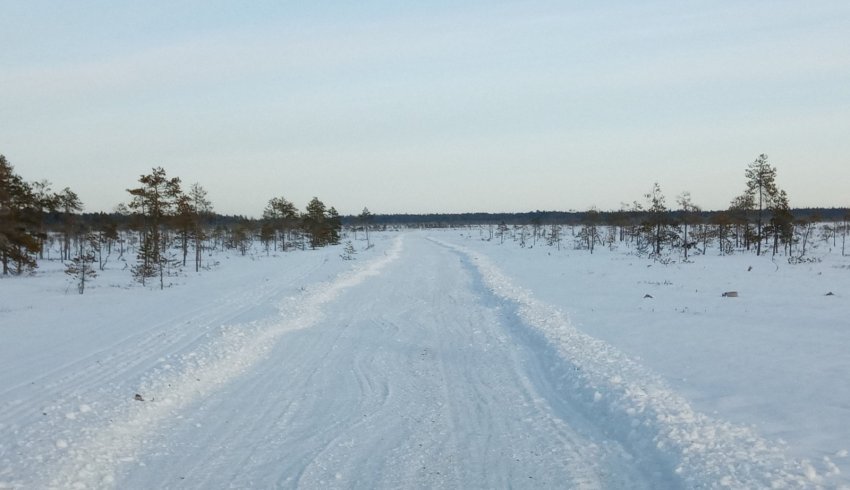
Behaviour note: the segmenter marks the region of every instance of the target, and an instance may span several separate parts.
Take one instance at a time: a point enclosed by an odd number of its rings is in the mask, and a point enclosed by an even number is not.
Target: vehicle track
[[[33,467],[45,467],[36,483],[12,478],[13,484],[36,488],[101,487],[114,485],[115,470],[134,461],[136,453],[146,445],[148,433],[172,417],[181,419],[181,408],[212,393],[247,370],[263,356],[278,337],[287,331],[305,327],[316,321],[320,306],[340,291],[375,273],[368,267],[342,274],[336,281],[316,284],[316,291],[305,291],[299,280],[321,265],[322,261],[316,263],[308,261],[280,281],[269,281],[228,299],[215,298],[201,314],[194,308],[151,326],[112,345],[117,352],[102,351],[108,359],[116,359],[114,372],[90,369],[89,363],[99,354],[90,354],[50,373],[71,372],[58,377],[42,376],[40,380],[63,386],[57,398],[49,392],[21,403],[19,409],[29,411],[49,398],[57,409],[55,415],[13,427],[0,450],[8,467],[0,470],[5,474]],[[299,289],[306,308],[283,312],[279,309],[294,303],[289,299]],[[248,317],[265,319],[247,324],[225,324],[228,320],[242,317],[246,312]],[[158,340],[163,331],[175,330],[177,341],[163,342]],[[179,323],[188,317],[202,328],[188,329]],[[133,387],[144,394],[144,404],[133,400]],[[124,387],[119,398],[104,396],[101,391],[113,392]],[[371,268],[377,269],[391,259],[382,256]],[[76,405],[67,400],[94,399],[99,401]],[[166,369],[158,366],[166,360],[175,365]],[[121,362],[121,354],[129,356],[130,361]],[[281,303],[282,291],[288,292]],[[18,443],[7,443],[13,437]]]
[[[19,425],[0,427],[0,487],[45,488],[596,488],[812,487],[804,462],[798,462],[751,430],[697,413],[660,378],[613,347],[574,328],[561,313],[517,286],[485,257],[458,246],[411,234],[384,252],[333,279],[296,288],[297,275],[251,288],[205,308],[189,307],[99,350],[33,379],[50,387],[43,394],[23,383],[4,391],[3,396],[35,393],[32,399],[5,403]],[[144,404],[127,400],[127,388],[136,387],[145,395]],[[106,359],[113,373],[91,367],[93,360]],[[50,405],[42,417],[20,415],[43,405]],[[81,394],[98,400],[97,405],[79,405]]]
[[[514,334],[505,312],[476,286],[475,272],[461,262],[455,252],[412,235],[406,240],[405,253],[377,278],[344,291],[332,301],[322,305],[322,319],[309,328],[288,333],[250,371],[184,408],[180,421],[165,421],[149,436],[146,448],[133,466],[122,467],[115,478],[121,488],[219,488],[223,487],[298,488],[486,488],[523,487],[546,488],[652,488],[653,484],[625,449],[586,419],[559,410],[564,394],[539,374],[533,349]]]

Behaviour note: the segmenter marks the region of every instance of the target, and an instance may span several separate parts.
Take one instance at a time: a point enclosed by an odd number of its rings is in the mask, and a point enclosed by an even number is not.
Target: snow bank
[[[632,448],[636,454],[652,452],[667,460],[686,485],[693,487],[764,488],[803,488],[820,486],[826,482],[808,461],[798,461],[788,457],[784,445],[761,438],[753,429],[729,423],[695,411],[685,399],[670,389],[662,379],[609,344],[577,330],[556,308],[535,299],[528,291],[514,285],[510,279],[486,257],[467,248],[431,239],[436,242],[469,257],[481,275],[484,285],[499,299],[515,306],[519,321],[539,332],[561,360],[571,368],[565,376],[571,384],[572,394],[586,409],[590,417],[603,419],[600,424],[609,427],[612,436]]]
[[[322,306],[333,300],[342,292],[377,274],[401,254],[403,240],[398,236],[383,256],[353,267],[332,280],[305,288],[300,296],[286,298],[279,305],[279,316],[273,321],[221,326],[208,342],[151,372],[138,389],[139,396],[116,408],[109,416],[109,424],[104,427],[90,427],[75,440],[57,439],[55,445],[67,454],[57,465],[46,468],[42,475],[43,480],[30,487],[35,488],[100,488],[114,486],[115,473],[119,466],[136,462],[138,453],[145,444],[147,435],[159,424],[171,418],[179,417],[179,411],[214,392],[223,385],[231,382],[262,360],[285,333],[315,325],[322,318]]]

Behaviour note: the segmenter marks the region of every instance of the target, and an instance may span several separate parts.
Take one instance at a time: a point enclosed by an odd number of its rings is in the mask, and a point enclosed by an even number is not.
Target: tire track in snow
[[[433,242],[453,250],[470,259],[493,295],[515,308],[519,321],[539,333],[561,361],[573,367],[571,375],[575,396],[611,435],[634,449],[634,453],[655,453],[660,460],[668,459],[674,475],[688,486],[698,488],[818,488],[825,482],[808,461],[797,461],[789,457],[781,444],[762,439],[752,428],[735,425],[695,411],[684,398],[671,390],[662,379],[612,346],[574,328],[559,310],[535,299],[530,292],[517,286],[485,256],[460,246],[429,238]]]
[[[379,274],[390,263],[398,258],[403,246],[402,237],[397,237],[386,254],[339,276],[331,282],[321,283],[307,289],[302,296],[290,298],[280,306],[282,320],[266,325],[222,327],[220,334],[208,344],[187,355],[186,367],[181,372],[155,377],[140,392],[155,394],[153,398],[143,403],[131,401],[118,408],[117,414],[106,427],[89,427],[76,441],[58,440],[57,446],[68,454],[54,466],[45,468],[41,481],[26,486],[34,488],[102,488],[114,486],[116,470],[122,465],[134,462],[137,454],[144,446],[147,435],[163,422],[176,416],[181,409],[209,395],[247,371],[264,358],[281,336],[292,331],[311,327],[322,318],[322,307],[333,300],[343,291]]]
[[[35,402],[50,416],[60,420],[84,403],[81,393],[90,393],[91,389],[110,390],[115,399],[123,399],[135,373],[150,371],[165,360],[190,351],[200,342],[214,332],[216,326],[230,323],[255,307],[269,300],[278,290],[263,283],[215,304],[203,303],[166,320],[135,328],[132,333],[79,358],[61,364],[16,385],[0,390],[0,400],[26,399],[27,403],[16,404],[8,403],[1,407],[5,418],[12,420],[26,419],[28,413],[41,413],[32,409]],[[296,283],[321,266],[321,262],[298,265],[300,270],[287,280]],[[197,325],[202,328],[174,328],[189,324]],[[73,395],[65,392],[66,387],[73,387]],[[35,415],[28,418],[36,422],[41,418]],[[39,386],[38,393],[33,393],[32,386]],[[39,427],[32,427],[36,432]]]
[[[302,412],[275,435],[280,443],[262,449],[263,458],[285,446],[290,454],[278,456],[279,478],[266,485],[287,488],[490,488],[526,487],[598,489],[603,488],[651,488],[640,469],[613,444],[606,444],[597,430],[589,435],[554,411],[527,370],[535,352],[512,341],[499,308],[482,299],[475,271],[460,265],[454,253],[424,241],[410,244],[410,252],[372,288],[352,291],[343,305],[323,328],[328,344],[321,352],[332,352],[329,366],[313,360],[310,365],[320,367],[318,379]],[[282,389],[282,398],[307,398],[301,390]],[[344,347],[337,352],[333,340],[341,329],[346,332]],[[240,471],[239,482],[247,482],[258,470]],[[197,488],[217,485],[208,480],[194,483]],[[368,387],[381,386],[377,392]]]
[[[350,290],[323,309],[323,319],[311,329],[296,332],[279,342],[264,360],[239,379],[181,412],[183,418],[159,425],[134,463],[116,474],[117,486],[129,488],[546,488],[654,488],[639,467],[597,430],[580,419],[566,417],[548,402],[557,387],[540,385],[535,348],[516,338],[504,309],[482,288],[477,271],[460,261],[454,252],[416,237],[405,243],[405,254],[376,280]]]
[[[145,308],[136,308],[134,317],[115,330],[123,335],[112,336],[113,331],[105,332],[105,341],[95,340],[91,346],[86,345],[75,351],[81,354],[44,370],[39,369],[45,362],[30,358],[20,360],[32,377],[12,376],[23,381],[0,391],[0,488],[17,488],[30,481],[46,467],[54,467],[67,453],[67,447],[71,442],[89,439],[108,420],[121,416],[128,400],[146,380],[179,373],[191,353],[220,333],[221,325],[243,323],[249,328],[244,318],[273,319],[278,313],[277,304],[285,294],[324,264],[328,258],[324,254],[308,257],[296,263],[288,262],[285,270],[277,270],[272,280],[263,274],[258,282],[235,291],[230,287],[212,290],[213,298],[199,300],[184,288],[164,292],[169,299],[176,295],[185,299],[187,308],[167,309],[148,315]],[[142,299],[147,307],[160,305],[156,298],[165,298],[158,291]],[[72,325],[81,321],[78,314],[67,321]],[[250,278],[257,279],[255,268]],[[92,334],[83,330],[83,338]]]

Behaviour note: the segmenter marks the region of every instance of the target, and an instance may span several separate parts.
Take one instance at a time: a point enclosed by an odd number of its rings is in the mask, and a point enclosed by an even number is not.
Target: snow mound
[[[551,306],[537,300],[527,291],[517,286],[485,256],[466,248],[431,238],[435,242],[467,257],[480,274],[484,285],[496,298],[514,307],[519,321],[540,334],[563,362],[570,366],[571,395],[584,407],[590,417],[597,420],[610,431],[610,435],[638,454],[655,453],[660,459],[665,460],[688,487],[709,488],[815,488],[825,484],[825,476],[819,475],[809,460],[798,461],[788,457],[784,444],[763,439],[752,428],[736,425],[695,411],[686,399],[669,388],[662,378],[609,344],[586,334],[573,327],[563,313]]]
[[[175,367],[166,363],[163,368],[153,370],[137,389],[140,395],[128,397],[127,402],[110,412],[108,426],[87,428],[77,439],[56,439],[55,447],[67,454],[43,470],[42,480],[30,488],[106,488],[115,484],[117,470],[123,465],[134,463],[153,429],[170,419],[180,416],[180,412],[191,404],[212,394],[244,373],[266,357],[280,337],[288,332],[313,326],[322,319],[322,306],[336,298],[341,292],[377,275],[390,263],[398,258],[402,249],[402,240],[399,236],[384,255],[349,270],[329,281],[304,289],[299,297],[286,299],[278,306],[280,315],[272,321],[233,325],[221,325],[206,343],[174,360]],[[89,405],[80,405],[80,412],[86,413],[92,410]]]

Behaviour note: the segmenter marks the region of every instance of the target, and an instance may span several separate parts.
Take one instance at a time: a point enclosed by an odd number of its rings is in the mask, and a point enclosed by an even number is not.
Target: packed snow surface
[[[615,252],[596,254],[499,246],[466,231],[382,235],[375,247],[357,252],[355,260],[341,260],[339,248],[248,257],[222,257],[215,270],[183,278],[163,291],[128,285],[126,274],[104,272],[81,297],[64,282],[60,269],[45,263],[35,277],[0,280],[0,488],[847,488],[850,400],[847,387],[847,305],[836,297],[850,285],[842,262],[782,269],[803,289],[829,288],[838,294],[798,299],[778,275],[757,290],[751,281],[771,279],[756,260],[756,275],[730,273],[743,265],[738,258],[695,258],[693,263],[665,265]],[[738,281],[739,299],[721,298],[718,290],[730,281]],[[778,303],[761,315],[765,301]],[[702,287],[683,284],[698,277]],[[804,317],[819,327],[798,324]]]

